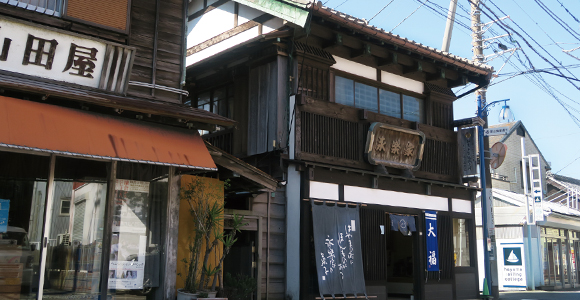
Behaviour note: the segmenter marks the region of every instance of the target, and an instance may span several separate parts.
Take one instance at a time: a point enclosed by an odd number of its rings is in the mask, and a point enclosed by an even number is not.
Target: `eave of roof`
[[[133,111],[140,113],[149,114],[180,119],[188,121],[231,127],[236,123],[235,121],[206,111],[181,104],[152,100],[134,97],[129,97],[101,92],[59,84],[49,81],[36,80],[28,76],[22,77],[10,74],[6,72],[0,72],[0,87],[27,92],[57,97],[99,105],[107,107],[116,108]]]
[[[508,133],[503,136],[500,140],[500,142],[505,143],[508,138],[515,132],[516,132],[517,128],[521,126],[525,131],[530,140],[534,146],[538,151],[542,159],[546,165],[548,170],[552,169],[551,168],[548,163],[548,162],[531,136],[521,121],[522,120],[517,120],[519,121],[509,123],[492,125],[488,128],[493,128],[507,126],[505,125],[510,126]]]
[[[493,67],[483,64],[445,52],[399,36],[386,31],[382,29],[369,24],[366,20],[360,19],[326,7],[311,4],[311,8],[317,15],[337,22],[344,26],[375,37],[386,42],[392,43],[402,48],[413,51],[430,58],[459,67],[460,68],[474,72],[478,74],[490,76],[494,72]]]
[[[205,143],[215,163],[216,164],[232,171],[239,172],[243,176],[252,181],[271,191],[275,191],[279,182],[277,180],[261,170],[224,151],[212,145],[206,141]]]

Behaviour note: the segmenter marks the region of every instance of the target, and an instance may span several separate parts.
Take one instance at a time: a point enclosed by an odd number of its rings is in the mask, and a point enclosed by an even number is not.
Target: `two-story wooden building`
[[[185,68],[187,0],[114,1],[54,0],[0,1],[0,299],[175,299],[178,268],[177,253],[178,238],[189,232],[178,233],[180,178],[185,173],[224,179],[231,176],[233,189],[229,194],[252,194],[264,201],[262,206],[270,208],[270,194],[263,192],[275,188],[277,181],[258,170],[217,150],[209,151],[197,130],[215,130],[216,126],[230,128],[236,123],[231,119],[183,104],[188,94],[183,88]],[[268,230],[256,224],[261,218],[249,216],[245,236]],[[239,247],[252,248],[242,242]]]
[[[260,282],[262,299],[310,299],[333,296],[340,297],[365,294],[382,299],[408,298],[423,299],[469,299],[478,297],[478,279],[475,237],[474,207],[475,189],[462,184],[459,170],[458,137],[453,127],[453,101],[457,98],[451,89],[471,82],[485,86],[493,71],[490,67],[431,48],[372,26],[365,21],[307,1],[211,1],[193,0],[189,7],[186,61],[188,98],[187,103],[238,121],[236,127],[209,132],[202,137],[218,147],[265,171],[286,184],[276,191],[276,200],[284,210],[268,218],[285,225],[273,229],[263,244]]]

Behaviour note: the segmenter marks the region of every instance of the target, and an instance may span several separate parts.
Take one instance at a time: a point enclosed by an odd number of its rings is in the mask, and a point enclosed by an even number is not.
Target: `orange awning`
[[[135,121],[46,104],[0,96],[0,147],[6,147],[68,155],[155,164],[209,170],[217,169],[204,143],[196,130],[191,131],[150,124],[140,121]]]

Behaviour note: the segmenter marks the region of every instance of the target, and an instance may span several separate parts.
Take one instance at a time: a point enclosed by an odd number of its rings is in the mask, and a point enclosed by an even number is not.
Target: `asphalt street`
[[[580,291],[526,291],[524,292],[504,292],[500,293],[500,300],[580,300]]]

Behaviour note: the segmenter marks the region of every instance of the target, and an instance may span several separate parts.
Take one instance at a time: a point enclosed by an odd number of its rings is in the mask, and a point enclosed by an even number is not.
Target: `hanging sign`
[[[423,156],[424,146],[426,139],[424,133],[420,131],[402,128],[387,124],[375,122],[371,124],[367,136],[365,151],[365,156],[370,164],[377,165],[382,165],[401,169],[418,170]]]
[[[439,271],[438,250],[437,227],[437,215],[435,211],[425,211],[426,236],[427,262],[427,271]]]
[[[361,246],[359,208],[339,207],[335,205],[329,206],[325,204],[319,205],[312,203],[313,225],[316,265],[320,296],[331,295],[334,299],[334,295],[366,295]]]

